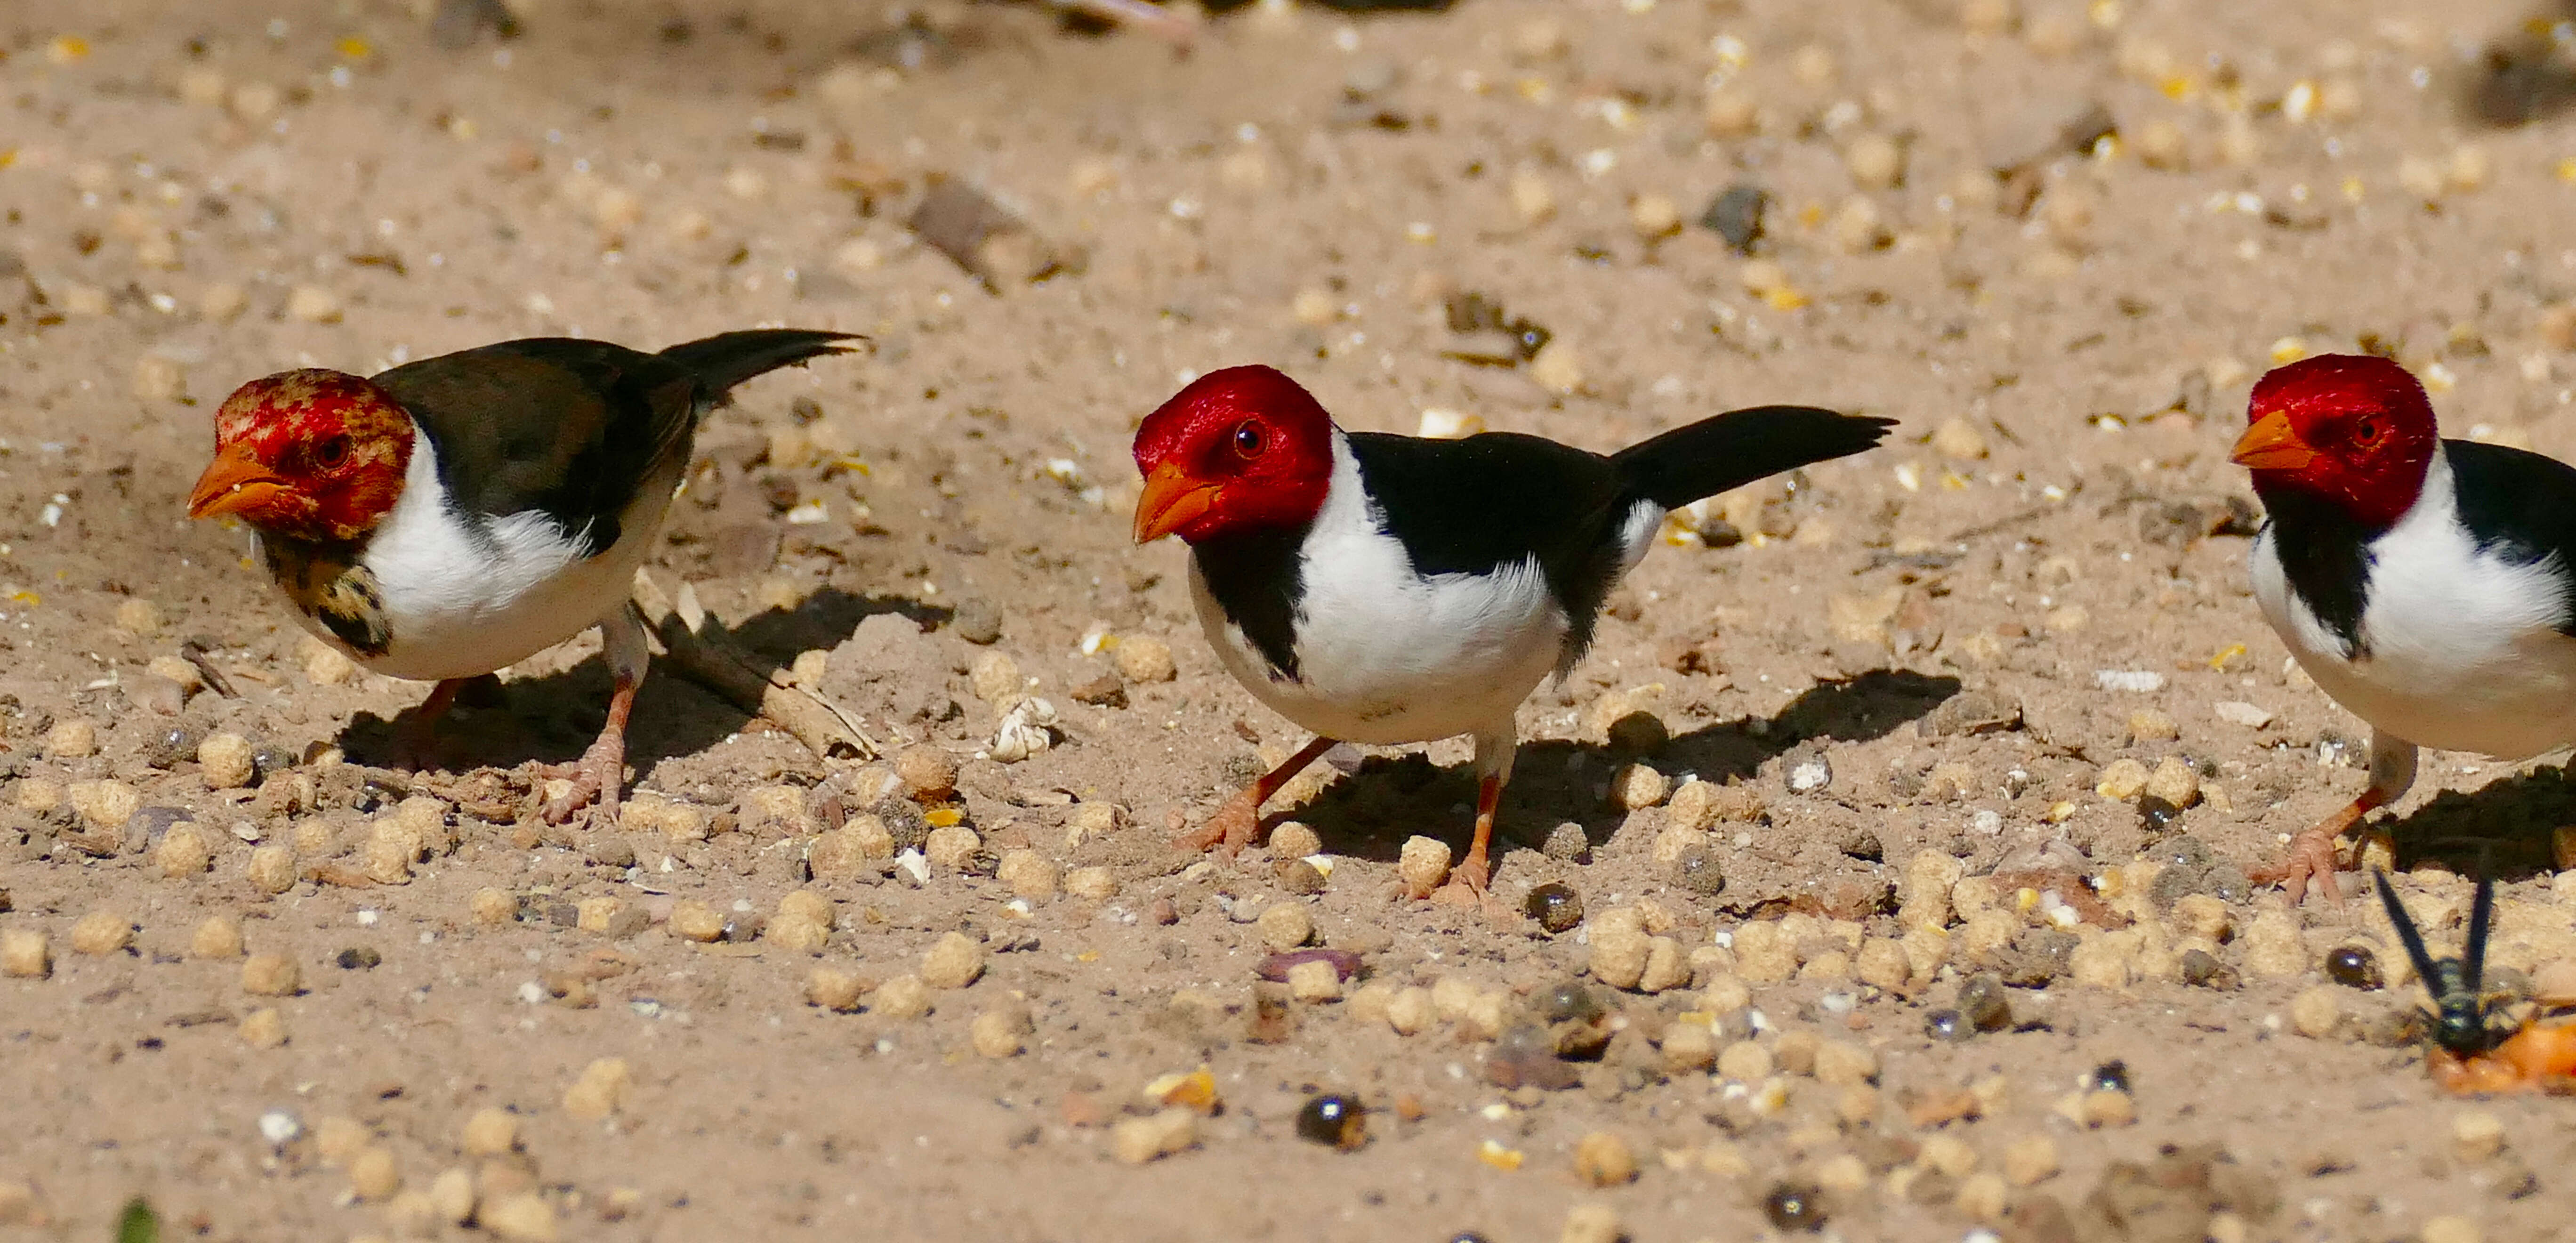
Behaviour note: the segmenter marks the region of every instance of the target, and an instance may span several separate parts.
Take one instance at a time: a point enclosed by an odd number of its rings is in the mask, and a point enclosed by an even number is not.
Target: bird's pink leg
[[[2342,899],[2335,875],[2338,865],[2335,841],[2372,811],[2396,802],[2411,786],[2416,770],[2415,745],[2381,734],[2374,734],[2371,752],[2371,785],[2346,807],[2292,838],[2278,866],[2261,870],[2248,878],[2257,883],[2282,883],[2287,901],[2294,907],[2302,901],[2311,878],[2330,902]]]
[[[1489,848],[1501,793],[1507,784],[1516,745],[1514,735],[1507,729],[1497,734],[1489,733],[1476,735],[1476,762],[1480,772],[1479,793],[1472,840],[1467,854],[1453,867],[1450,881],[1432,895],[1434,901],[1478,908],[1496,922],[1509,922],[1510,914],[1489,892],[1490,871]]]
[[[1221,844],[1229,858],[1235,856],[1251,841],[1258,829],[1259,807],[1338,742],[1334,739],[1319,736],[1228,802],[1202,826],[1174,840],[1174,846],[1201,852]]]
[[[568,765],[539,766],[543,777],[570,781],[571,789],[546,803],[542,813],[550,823],[565,823],[594,799],[605,821],[615,821],[625,772],[625,731],[649,658],[642,621],[631,605],[601,622],[606,656],[613,670],[613,690],[606,719],[598,736],[578,761]]]
[[[471,680],[461,678],[440,680],[407,722],[396,731],[393,760],[395,768],[420,772],[432,767],[436,759],[436,728],[465,684]]]

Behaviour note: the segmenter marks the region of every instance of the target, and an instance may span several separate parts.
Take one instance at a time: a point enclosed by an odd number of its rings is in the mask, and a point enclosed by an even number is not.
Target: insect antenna
[[[2378,892],[2390,920],[2420,980],[2438,1003],[2441,976],[2416,927],[2394,893],[2386,872],[2373,868]],[[2482,942],[2483,930],[2482,923],[2478,935]]]

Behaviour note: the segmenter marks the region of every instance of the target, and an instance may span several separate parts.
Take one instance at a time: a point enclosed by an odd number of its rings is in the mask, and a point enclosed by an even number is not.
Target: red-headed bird
[[[371,670],[398,678],[437,681],[405,749],[425,750],[426,732],[464,683],[599,625],[615,684],[605,727],[579,762],[555,771],[574,787],[546,809],[558,821],[595,799],[613,813],[623,779],[624,728],[648,659],[643,629],[625,602],[688,463],[697,420],[738,384],[775,368],[842,351],[849,334],[781,329],[727,333],[649,354],[598,341],[529,338],[413,362],[368,378],[319,368],[285,372],[245,383],[216,412],[216,452],[190,497],[191,517],[236,516],[255,530],[259,554],[307,630]]]
[[[1268,366],[1218,370],[1190,384],[1143,420],[1133,447],[1144,481],[1133,532],[1139,544],[1175,533],[1191,545],[1190,589],[1203,630],[1225,668],[1256,697],[1318,738],[1224,807],[1184,845],[1238,849],[1255,834],[1259,805],[1338,740],[1389,746],[1471,734],[1480,786],[1472,845],[1455,871],[1452,899],[1482,900],[1496,805],[1513,763],[1516,706],[1550,674],[1564,675],[1583,655],[1610,589],[1645,553],[1669,509],[1796,467],[1861,452],[1880,441],[1891,421],[1781,405],[1718,414],[1606,457],[1527,434],[1487,433],[1451,441],[1341,430],[1305,388]]]
[[[2270,371],[2251,390],[2248,428],[2234,448],[2268,514],[2250,556],[2253,591],[2266,618],[2320,689],[2373,727],[2368,787],[2345,808],[2294,837],[2281,866],[2260,879],[2280,879],[2295,905],[2312,879],[2337,898],[2335,839],[2373,810],[2402,798],[2414,780],[2419,745],[2518,760],[2576,743],[2576,468],[2528,451],[2439,437],[2433,408],[2417,379],[2397,363],[2369,356],[2319,356]]]

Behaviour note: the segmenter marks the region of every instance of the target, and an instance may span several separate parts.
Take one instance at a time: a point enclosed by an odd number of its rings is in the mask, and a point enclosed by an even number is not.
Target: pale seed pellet
[[[517,1149],[520,1143],[520,1129],[517,1117],[506,1109],[488,1106],[475,1111],[465,1122],[460,1133],[460,1149],[465,1156],[475,1158],[503,1155]]]
[[[970,1041],[977,1054],[989,1059],[1001,1059],[1016,1056],[1025,1050],[1025,1038],[1035,1030],[1029,1014],[1025,1008],[1013,1005],[980,1013],[970,1024]]]
[[[191,936],[189,957],[210,960],[228,960],[239,956],[245,951],[243,933],[238,922],[228,915],[212,915],[199,924]]]
[[[1109,867],[1093,865],[1075,869],[1067,873],[1064,878],[1065,891],[1079,898],[1096,902],[1106,902],[1116,897],[1120,891],[1120,883]]]
[[[1430,990],[1416,986],[1398,990],[1387,1004],[1387,1020],[1390,1028],[1400,1035],[1411,1036],[1428,1029],[1436,1019],[1436,1009]]]
[[[722,938],[726,921],[723,915],[707,903],[693,899],[682,899],[674,904],[667,922],[670,933],[685,940],[702,943],[711,943]]]
[[[1744,1040],[1731,1043],[1719,1053],[1717,1064],[1718,1073],[1724,1078],[1747,1083],[1758,1082],[1770,1076],[1775,1065],[1771,1050],[1756,1041]]]
[[[2314,1039],[2325,1039],[2333,1036],[2342,1019],[2342,1007],[2334,987],[2319,985],[2303,990],[2292,1000],[2291,1013],[2293,1027],[2302,1035]]]
[[[895,977],[867,994],[866,1005],[871,1012],[897,1020],[916,1020],[931,1013],[933,1006],[930,989],[920,977],[908,974]]]
[[[2009,1189],[2003,1176],[1990,1172],[1972,1174],[1962,1180],[1952,1205],[1962,1215],[1973,1221],[1992,1224],[2002,1221],[2010,1201]]]
[[[245,870],[245,878],[255,891],[272,896],[283,893],[294,886],[298,878],[295,849],[284,844],[272,843],[255,847]]]
[[[241,986],[246,993],[256,996],[291,996],[300,991],[300,969],[292,958],[276,954],[256,954],[246,959],[241,973]]]
[[[518,903],[507,893],[495,887],[484,887],[477,890],[469,900],[469,912],[471,920],[476,926],[495,927],[509,924],[515,917]],[[288,859],[290,869],[292,864],[291,854]],[[254,851],[254,863],[257,855]]]
[[[1126,1118],[1113,1125],[1110,1136],[1112,1152],[1122,1163],[1141,1165],[1195,1147],[1198,1141],[1197,1112],[1183,1107],[1172,1107],[1148,1116]]]
[[[94,724],[82,718],[70,718],[54,724],[47,732],[44,751],[48,757],[57,760],[75,760],[88,758],[97,752],[97,732]]]
[[[1133,683],[1158,683],[1174,681],[1178,673],[1171,646],[1160,638],[1139,635],[1124,637],[1115,650],[1115,662],[1121,675]]]
[[[632,1090],[632,1073],[629,1065],[623,1058],[603,1058],[591,1062],[564,1094],[563,1105],[568,1114],[586,1120],[599,1120],[623,1108],[630,1098]]]
[[[121,912],[95,911],[84,916],[76,922],[70,935],[70,945],[74,953],[95,956],[122,952],[130,946],[136,930],[132,920]]]
[[[859,1010],[865,982],[853,974],[830,967],[818,966],[809,973],[803,993],[808,1004],[840,1013],[850,1013]]]
[[[928,835],[923,847],[925,858],[933,867],[941,871],[955,873],[967,871],[973,864],[976,855],[982,848],[981,836],[972,828],[961,823],[933,829]]]
[[[1032,903],[1042,902],[1054,897],[1062,881],[1057,865],[1032,850],[1015,849],[1002,854],[995,876],[1014,896]]]
[[[554,1208],[541,1196],[532,1192],[520,1192],[501,1197],[484,1206],[478,1214],[478,1224],[486,1231],[507,1243],[556,1243],[561,1234]]]
[[[1336,1001],[1342,997],[1342,984],[1338,970],[1331,962],[1315,960],[1298,963],[1287,971],[1287,983],[1292,997],[1297,1001],[1314,1004]]]
[[[426,1194],[430,1210],[436,1222],[449,1225],[461,1225],[474,1219],[477,1196],[471,1172],[463,1167],[448,1167],[434,1178]]]
[[[380,1146],[369,1146],[360,1151],[350,1162],[351,1191],[360,1202],[374,1203],[390,1199],[402,1187],[399,1170],[392,1152]]]
[[[954,931],[943,935],[925,954],[919,976],[921,982],[936,989],[963,989],[975,983],[982,975],[986,966],[987,952],[982,942]]]
[[[2462,1216],[2438,1216],[2426,1220],[2420,1232],[2421,1243],[2483,1243],[2483,1231],[2473,1218]]]
[[[2506,1142],[2504,1123],[2495,1115],[2481,1109],[2460,1115],[2452,1122],[2455,1151],[2462,1162],[2475,1163],[2490,1160],[2502,1152]]]
[[[50,976],[52,965],[48,940],[43,933],[28,929],[0,929],[0,975],[15,978],[43,979]]]
[[[1398,873],[1408,897],[1428,898],[1447,878],[1451,863],[1451,849],[1447,843],[1433,838],[1415,836],[1407,839],[1401,846],[1398,863]]]
[[[254,1049],[274,1049],[286,1043],[288,1036],[282,1013],[274,1007],[265,1007],[252,1011],[239,1025],[238,1034],[245,1044]]]
[[[2056,1141],[2048,1135],[2034,1135],[2014,1141],[2005,1148],[2001,1161],[2003,1177],[2015,1187],[2029,1187],[2054,1176],[2060,1169],[2060,1157]]]
[[[1577,1178],[1591,1186],[1605,1188],[1625,1185],[1638,1178],[1638,1165],[1633,1152],[1624,1139],[1610,1132],[1596,1131],[1582,1136],[1576,1143],[1573,1154],[1573,1164]]]
[[[1264,945],[1276,952],[1285,952],[1306,944],[1315,935],[1311,916],[1303,904],[1295,902],[1280,902],[1262,911],[1256,922],[1256,930]]]
[[[783,911],[763,929],[762,941],[787,953],[820,954],[828,945],[832,929],[802,911]]]
[[[155,862],[164,876],[170,879],[189,879],[204,874],[211,866],[213,852],[207,838],[193,823],[183,823],[168,830],[155,853]]]
[[[344,1116],[336,1115],[323,1118],[314,1124],[311,1130],[315,1154],[325,1168],[339,1169],[349,1167],[357,1156],[374,1142],[374,1134],[355,1119]]]

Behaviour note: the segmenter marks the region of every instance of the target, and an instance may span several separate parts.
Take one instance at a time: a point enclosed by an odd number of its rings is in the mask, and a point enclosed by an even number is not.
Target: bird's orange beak
[[[196,519],[255,512],[269,506],[288,489],[288,483],[239,447],[221,449],[197,482],[189,502],[189,517]]]
[[[1220,485],[1203,482],[1192,477],[1180,466],[1168,462],[1157,466],[1146,474],[1134,521],[1134,539],[1137,544],[1147,543],[1172,533],[1202,516],[1214,506],[1221,490]]]
[[[2253,470],[2297,471],[2307,468],[2318,457],[2318,452],[2305,442],[2284,413],[2274,412],[2263,416],[2254,422],[2240,438],[2232,450],[2231,461]]]

